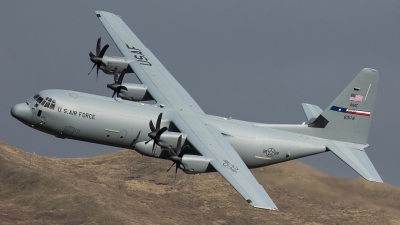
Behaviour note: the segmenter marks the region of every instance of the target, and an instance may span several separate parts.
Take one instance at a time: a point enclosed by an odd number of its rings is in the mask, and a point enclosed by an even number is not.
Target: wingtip
[[[279,210],[276,206],[272,206],[271,208],[271,206],[257,205],[253,205],[253,207],[263,209],[270,210],[279,211]]]
[[[384,183],[382,179],[379,177],[378,179],[372,178],[368,178],[367,180],[372,182],[383,183]]]

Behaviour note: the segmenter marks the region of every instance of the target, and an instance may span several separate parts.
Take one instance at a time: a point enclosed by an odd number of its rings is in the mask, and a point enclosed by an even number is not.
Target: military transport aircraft
[[[229,182],[248,203],[257,208],[277,210],[276,206],[264,189],[257,181],[249,169],[269,165],[315,154],[331,151],[368,181],[382,182],[381,178],[370,161],[364,149],[368,147],[367,141],[379,80],[379,72],[374,69],[364,68],[323,112],[317,105],[302,104],[309,122],[295,125],[275,125],[243,121],[206,114],[188,93],[174,78],[128,27],[119,16],[103,11],[96,11],[96,15],[102,23],[124,57],[104,57],[108,44],[102,49],[98,40],[96,55],[90,52],[91,60],[97,68],[115,76],[114,83],[107,86],[114,91],[115,98],[106,97],[66,90],[44,90],[34,95],[25,102],[13,106],[10,113],[21,122],[38,130],[60,138],[65,138],[131,149],[147,156],[170,160],[175,164],[175,176],[178,169],[190,174],[217,171]],[[125,73],[134,73],[142,84],[121,83]]]

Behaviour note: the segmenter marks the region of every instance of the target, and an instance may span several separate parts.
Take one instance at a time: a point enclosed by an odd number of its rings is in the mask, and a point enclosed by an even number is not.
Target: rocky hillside
[[[166,169],[172,164],[168,161],[158,160],[142,156],[133,151],[125,150],[89,158],[64,159],[38,156],[15,148],[0,141],[0,224],[400,224],[400,188],[384,184],[368,182],[361,178],[355,180],[341,179],[319,172],[299,162],[289,162],[252,170],[253,174],[264,187],[281,211],[271,211],[253,208],[217,173],[191,175],[187,175],[179,171],[175,182],[173,172],[166,173]]]

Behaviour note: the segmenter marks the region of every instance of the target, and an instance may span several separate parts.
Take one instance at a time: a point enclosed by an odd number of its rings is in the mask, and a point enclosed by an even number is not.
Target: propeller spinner
[[[102,61],[102,59],[105,53],[109,46],[107,43],[100,51],[101,42],[101,38],[100,36],[97,42],[96,49],[96,55],[95,55],[91,52],[89,53],[90,59],[94,64],[91,70],[88,74],[88,76],[96,65],[97,67],[97,74],[96,81],[97,83],[98,75],[98,74],[101,64],[105,65],[104,64]]]

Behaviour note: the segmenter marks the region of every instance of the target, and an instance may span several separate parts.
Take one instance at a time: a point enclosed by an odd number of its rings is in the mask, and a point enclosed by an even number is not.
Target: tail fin
[[[339,95],[322,113],[313,123],[309,124],[309,127],[315,127],[324,128],[323,137],[322,138],[345,142],[349,142],[361,144],[366,144],[367,142],[369,130],[379,82],[379,71],[365,67]]]

